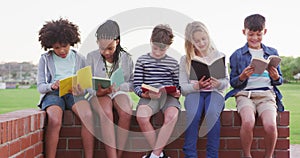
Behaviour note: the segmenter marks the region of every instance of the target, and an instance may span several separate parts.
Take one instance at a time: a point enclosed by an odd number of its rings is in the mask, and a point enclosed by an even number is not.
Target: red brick
[[[34,149],[35,148],[32,147],[28,148],[25,152],[25,157],[28,158],[26,157],[30,158],[35,157],[34,153]]]
[[[9,148],[7,143],[5,144],[1,144],[0,147],[0,156],[1,158],[5,158],[9,156]]]
[[[31,137],[27,135],[28,136],[22,136],[24,137],[20,138],[21,146],[21,150],[23,150],[29,147],[30,147],[31,143]]]
[[[138,138],[134,139],[136,138],[129,139],[129,141],[131,145],[132,148],[135,149],[139,150],[140,149],[151,149],[150,146],[145,138],[146,137],[140,137],[142,138]]]
[[[7,134],[7,141],[11,141],[12,139],[12,121],[8,121],[7,123],[7,127],[6,129],[7,131],[6,130]]]
[[[83,151],[76,151],[70,150],[68,151],[57,151],[56,158],[82,158],[83,156]]]
[[[9,156],[11,156],[21,151],[21,144],[20,140],[15,140],[10,142],[9,143]]]
[[[226,110],[222,112],[221,117],[221,125],[224,126],[233,126],[233,118],[232,120],[233,116],[233,112],[232,111],[228,111]]]
[[[286,139],[277,139],[277,143],[276,144],[275,149],[285,150],[286,149],[290,149],[290,141],[287,137]]]
[[[38,142],[38,143],[34,145],[34,154],[35,156],[43,153],[43,142]]]
[[[279,118],[278,116],[279,120],[277,121],[278,123],[278,125],[283,126],[288,126],[289,124],[290,119],[290,115],[289,111],[283,111],[285,112],[280,112],[279,114]]]
[[[80,132],[81,134],[81,127],[62,127],[60,133],[60,137],[79,137],[81,136]]]
[[[7,127],[7,122],[1,122],[0,126],[1,125],[0,129],[1,131],[0,130],[1,136],[1,140],[0,144],[6,143],[7,141],[7,129],[8,125]]]
[[[219,157],[222,158],[240,158],[242,154],[242,152],[238,150],[229,150],[231,151],[223,150],[219,150]]]
[[[237,139],[232,138],[230,139],[226,139],[226,149],[241,149],[241,142],[240,138],[235,138]]]
[[[184,143],[184,139],[176,139],[176,140],[166,145],[168,146],[164,147],[167,149],[181,149],[182,148]]]
[[[67,147],[67,139],[65,138],[59,138],[59,140],[57,148],[60,149],[66,149]]]
[[[255,126],[254,129],[253,133],[254,137],[264,137],[265,136],[265,132],[262,126]]]
[[[12,120],[11,123],[11,138],[12,140],[16,139],[16,137],[17,133],[15,132],[17,132],[16,128],[17,130],[16,126],[17,128],[17,124],[16,120]]]
[[[276,144],[275,149],[283,150],[288,149],[290,148],[289,139],[278,138]],[[260,139],[262,140],[259,140],[259,148],[265,148],[265,143],[264,139]]]
[[[13,157],[17,158],[24,158],[25,156],[25,152],[20,152],[22,153],[19,153]]]
[[[25,135],[29,133],[30,131],[31,125],[31,121],[30,116],[28,116],[24,118],[24,133]]]
[[[275,150],[274,154],[276,158],[290,158],[290,151],[288,150]]]
[[[231,127],[225,126],[227,127],[221,127],[221,137],[232,137],[239,136],[240,132],[240,127]]]
[[[265,150],[252,150],[251,153],[252,157],[255,158],[264,158],[265,152]]]
[[[37,143],[38,141],[39,143],[39,133],[37,132],[35,132],[31,134],[31,145],[33,145]]]
[[[75,120],[74,117],[74,115],[72,111],[68,110],[67,109],[64,113],[63,118],[63,125],[73,125]]]
[[[80,139],[76,138],[74,139],[73,137],[72,139],[68,139],[68,149],[82,149],[83,147],[82,143],[82,139],[78,138]]]
[[[277,128],[278,132],[278,137],[281,138],[285,138],[290,136],[290,131],[289,127],[279,127]]]
[[[233,120],[234,118],[234,126],[240,126],[241,124],[241,119],[237,111],[235,111],[233,112],[234,116]]]
[[[17,137],[22,137],[24,134],[24,120],[25,119],[21,118],[17,120],[17,125],[18,123],[17,130]]]

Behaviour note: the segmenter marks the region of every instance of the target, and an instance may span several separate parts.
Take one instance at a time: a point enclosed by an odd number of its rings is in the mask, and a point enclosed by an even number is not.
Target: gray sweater
[[[38,66],[37,86],[37,88],[40,94],[40,100],[38,104],[39,106],[42,100],[42,99],[46,94],[47,93],[52,91],[51,86],[55,81],[54,78],[56,73],[55,66],[53,58],[53,51],[48,51],[48,52],[41,55]],[[81,55],[76,52],[77,51],[72,50],[70,51],[74,51],[76,56],[75,67],[75,72],[80,69],[86,66],[84,56]]]
[[[186,55],[185,55],[180,58],[179,76],[179,83],[181,88],[181,92],[183,96],[185,96],[190,93],[199,92],[202,90],[197,90],[193,88],[193,84],[189,79],[189,74],[186,69]],[[229,86],[229,76],[227,68],[227,67],[225,64],[226,70],[226,77],[223,79],[219,79],[220,83],[221,83],[219,87],[212,89],[212,91],[215,91],[223,95],[224,90],[226,90]],[[214,56],[217,57],[225,56],[225,54],[219,52]]]
[[[117,66],[115,70],[120,66],[120,62],[121,63],[121,67],[123,71],[125,84],[124,82],[124,84],[120,86],[120,90],[125,91],[132,91],[133,89],[133,71],[134,65],[131,57],[128,53],[124,52],[120,52],[120,61]],[[98,77],[106,77],[106,72],[105,63],[103,62],[103,58],[99,50],[95,50],[87,54],[87,65],[91,65],[92,69],[92,75]]]

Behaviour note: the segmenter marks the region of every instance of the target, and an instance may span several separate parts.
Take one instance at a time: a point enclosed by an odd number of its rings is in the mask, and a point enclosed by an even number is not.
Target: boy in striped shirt
[[[169,158],[163,151],[163,149],[166,145],[171,135],[176,124],[180,108],[180,104],[178,100],[180,96],[179,85],[179,66],[177,60],[167,55],[166,53],[170,45],[172,44],[174,35],[173,36],[172,29],[167,25],[163,25],[159,24],[153,29],[150,41],[151,43],[151,52],[141,56],[138,59],[135,66],[134,77],[134,91],[140,98],[137,107],[137,121],[142,131],[153,151],[149,154],[144,156],[143,158]],[[157,88],[164,86],[173,85],[177,87],[177,91],[173,93],[168,94],[164,91],[157,93],[150,91],[143,92],[141,86],[143,83]],[[164,122],[157,135],[155,130],[150,121],[152,115],[160,111],[162,110],[164,117]]]

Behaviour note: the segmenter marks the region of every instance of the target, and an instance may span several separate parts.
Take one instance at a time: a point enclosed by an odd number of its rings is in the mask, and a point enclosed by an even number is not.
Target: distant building
[[[297,74],[293,76],[295,78],[293,79],[299,80],[300,78],[300,73]]]
[[[6,89],[15,89],[17,86],[17,82],[6,82]]]
[[[6,83],[2,82],[0,82],[0,89],[6,89]]]

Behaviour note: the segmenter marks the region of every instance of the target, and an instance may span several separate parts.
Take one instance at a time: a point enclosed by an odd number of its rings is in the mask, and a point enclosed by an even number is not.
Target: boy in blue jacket
[[[281,85],[283,82],[282,74],[279,66],[275,67],[272,66],[268,68],[261,74],[254,74],[254,66],[249,66],[253,57],[267,59],[270,55],[274,55],[278,56],[277,50],[262,44],[262,40],[267,31],[265,27],[265,17],[258,14],[254,14],[245,18],[243,33],[246,36],[247,42],[244,46],[236,50],[230,57],[230,66],[231,70],[230,77],[230,83],[233,88],[226,96],[226,98],[233,96],[236,98],[237,110],[241,118],[242,123],[240,132],[241,142],[245,158],[251,158],[251,146],[253,138],[253,129],[255,125],[255,118],[256,112],[260,118],[261,118],[265,132],[265,158],[271,158],[273,154],[277,138],[277,128],[276,121],[277,111],[283,111],[283,105],[281,101],[282,95],[276,86]]]

